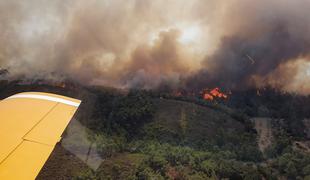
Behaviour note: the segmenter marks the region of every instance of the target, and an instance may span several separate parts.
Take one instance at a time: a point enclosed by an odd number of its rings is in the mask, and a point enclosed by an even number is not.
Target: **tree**
[[[309,175],[310,177],[310,164],[306,166],[305,166],[302,171],[304,175],[307,175],[305,176]]]
[[[150,97],[146,95],[143,91],[131,91],[128,95],[120,98],[119,100],[115,101],[113,108],[112,115],[109,120],[116,126],[116,128],[120,127],[125,129],[130,137],[137,133],[142,126],[151,119],[154,112],[154,106]]]

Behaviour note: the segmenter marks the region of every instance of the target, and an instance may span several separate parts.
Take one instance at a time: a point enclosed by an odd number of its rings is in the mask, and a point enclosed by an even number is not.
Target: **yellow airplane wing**
[[[14,95],[0,101],[0,180],[22,180],[35,179],[57,143],[61,138],[63,132],[79,106],[81,101],[79,100],[53,94],[33,92],[27,92]]]

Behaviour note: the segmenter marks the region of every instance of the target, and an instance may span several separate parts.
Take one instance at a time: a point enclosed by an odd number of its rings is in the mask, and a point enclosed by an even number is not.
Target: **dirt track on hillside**
[[[258,143],[260,151],[263,152],[272,144],[273,134],[272,136],[271,119],[269,118],[253,118],[253,120],[255,123],[255,128],[257,131],[259,136],[258,137]]]

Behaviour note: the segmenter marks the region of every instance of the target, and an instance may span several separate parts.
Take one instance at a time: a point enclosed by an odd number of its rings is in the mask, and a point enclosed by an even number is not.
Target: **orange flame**
[[[203,99],[212,101],[213,100],[216,98],[227,99],[228,97],[229,96],[221,92],[219,88],[217,87],[213,89],[209,91],[210,90],[206,89],[203,92]]]
[[[207,93],[205,93],[203,98],[206,100],[210,100],[210,101],[214,100],[214,97],[211,95]]]

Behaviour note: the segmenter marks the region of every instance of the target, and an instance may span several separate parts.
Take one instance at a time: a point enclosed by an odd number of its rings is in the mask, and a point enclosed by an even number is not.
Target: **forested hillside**
[[[76,84],[67,85],[67,87],[41,83],[30,83],[10,82],[4,81],[1,86],[0,93],[3,98],[15,93],[23,91],[39,91],[52,92],[79,98],[84,100],[75,118],[87,129],[87,136],[93,147],[99,154],[102,160],[99,167],[95,169],[89,166],[73,152],[68,151],[61,142],[56,148],[41,172],[37,179],[177,179],[219,179],[223,178],[236,179],[276,179],[280,177],[287,179],[306,179],[310,177],[310,155],[308,149],[307,127],[304,123],[309,116],[308,111],[299,109],[302,105],[306,106],[310,98],[286,94],[280,94],[271,90],[266,91],[267,95],[256,96],[243,93],[237,94],[230,99],[223,101],[208,102],[198,97],[177,97],[164,93],[140,90],[121,90],[103,87],[87,87]],[[262,129],[257,129],[253,117],[268,117],[270,141],[263,150],[258,147]],[[77,140],[75,146],[82,146],[81,142]],[[270,96],[270,92],[276,94]],[[64,138],[69,135],[65,133]]]

